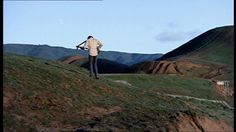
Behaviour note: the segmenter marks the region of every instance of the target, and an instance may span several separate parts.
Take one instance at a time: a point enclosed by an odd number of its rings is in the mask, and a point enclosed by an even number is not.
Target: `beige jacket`
[[[88,49],[89,51],[89,55],[93,56],[97,56],[98,54],[98,50],[103,46],[101,42],[98,40],[94,38],[91,38],[87,40],[84,47]]]

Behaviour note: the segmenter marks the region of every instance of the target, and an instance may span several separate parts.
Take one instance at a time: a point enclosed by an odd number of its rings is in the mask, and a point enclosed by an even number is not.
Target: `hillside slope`
[[[185,57],[202,59],[217,62],[229,64],[233,64],[234,48],[234,26],[227,26],[223,27],[220,27],[209,30],[186,43],[179,47],[165,54],[161,57],[157,59],[157,60],[176,59],[184,56]]]
[[[16,55],[4,54],[3,59],[3,121],[4,131],[166,131],[193,130],[200,131],[212,130],[233,131],[233,110],[229,109],[221,104],[217,104],[205,101],[201,101],[181,98],[174,98],[161,94],[157,94],[159,87],[165,88],[171,90],[178,80],[185,80],[186,85],[189,81],[194,84],[199,84],[203,86],[203,90],[195,90],[195,92],[212,90],[210,82],[199,79],[192,79],[176,76],[161,76],[157,79],[163,79],[170,83],[161,84],[164,81],[155,81],[156,77],[147,75],[143,76],[132,75],[127,78],[136,80],[131,86],[115,82],[115,78],[109,77],[105,77],[98,80],[87,77],[89,72],[75,65],[66,64],[61,62]],[[149,79],[158,84],[153,85],[149,87]],[[181,94],[181,84],[175,89]],[[186,86],[184,93],[188,95],[189,91]],[[214,98],[213,93],[207,93],[209,97]],[[168,81],[170,79],[173,81]]]

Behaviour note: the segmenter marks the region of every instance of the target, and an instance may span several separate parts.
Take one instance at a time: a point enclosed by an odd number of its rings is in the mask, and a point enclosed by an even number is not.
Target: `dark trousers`
[[[98,77],[98,73],[97,60],[97,56],[90,56],[89,54],[89,58],[90,70],[90,76],[92,77],[94,73],[96,77]]]

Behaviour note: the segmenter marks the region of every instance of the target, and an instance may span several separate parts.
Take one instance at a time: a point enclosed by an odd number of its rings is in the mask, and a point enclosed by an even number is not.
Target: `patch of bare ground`
[[[200,76],[206,79],[212,79],[217,76],[219,76],[223,74],[223,67],[219,67],[219,68],[213,70],[208,73],[202,75]]]
[[[234,95],[234,85],[232,85],[228,87],[215,84],[214,83],[214,87],[216,92],[217,93],[225,97],[232,96]]]
[[[104,116],[109,115],[113,113],[117,113],[122,111],[122,108],[118,106],[110,107],[112,108],[106,108],[98,107],[92,106],[94,107],[83,108],[85,109],[81,110],[83,115],[84,115],[86,119],[102,118]]]
[[[198,116],[189,112],[183,112],[176,114],[172,116],[172,119],[176,120],[171,122],[174,122],[170,124],[167,128],[168,131],[177,131],[184,132],[191,131],[198,132],[209,131],[226,132],[232,132],[234,131],[233,128],[228,125],[225,121],[221,120],[216,120],[209,117],[203,116]]]
[[[76,61],[80,61],[84,59],[84,57],[76,55],[77,56],[73,56],[68,58],[62,61],[65,63],[70,64]]]
[[[185,60],[182,60],[178,61],[158,61],[148,62],[144,64],[140,65],[141,66],[137,68],[137,72],[139,73],[146,72],[144,73],[157,74],[178,74],[183,75],[187,73],[188,72],[192,72],[190,71],[194,68],[210,68],[206,65],[202,64],[195,64]]]
[[[7,89],[6,87],[4,90],[3,103],[3,107],[7,108],[11,108],[15,105],[14,104],[16,97],[20,94],[14,90],[10,88]]]
[[[108,86],[100,84],[98,87],[99,87],[99,90],[100,88],[103,92],[107,93],[111,93],[112,91]]]
[[[148,72],[152,74],[182,74],[179,70],[176,64],[177,63],[175,63],[171,61],[162,61],[158,62],[152,62],[150,65],[149,70]]]

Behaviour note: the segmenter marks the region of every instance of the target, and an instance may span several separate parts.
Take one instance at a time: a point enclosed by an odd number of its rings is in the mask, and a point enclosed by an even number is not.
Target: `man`
[[[90,72],[90,77],[93,77],[93,74],[95,74],[95,78],[98,79],[99,79],[98,72],[97,61],[97,57],[100,51],[100,48],[103,46],[101,42],[98,40],[94,38],[92,37],[94,36],[88,36],[87,40],[78,45],[76,46],[78,50],[78,48],[84,49],[88,49],[89,55]],[[81,44],[82,44],[85,43],[84,47],[80,47]]]

